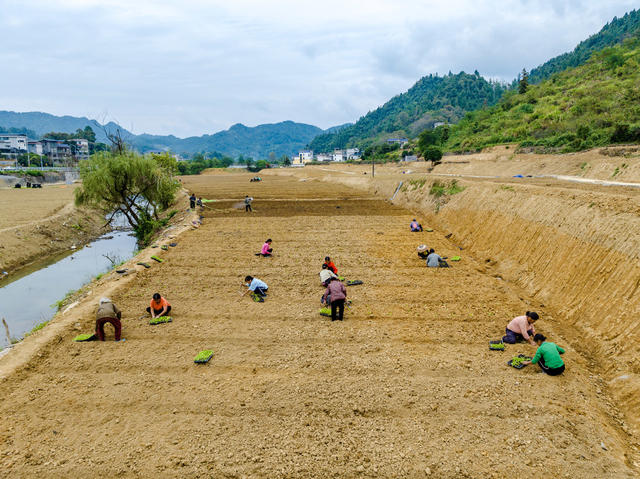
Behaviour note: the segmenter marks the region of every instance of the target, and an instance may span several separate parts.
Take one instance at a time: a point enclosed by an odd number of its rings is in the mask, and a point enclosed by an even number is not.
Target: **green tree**
[[[290,166],[291,164],[291,160],[288,156],[284,155],[281,158],[281,163],[286,166]]]
[[[110,215],[109,223],[117,213],[123,214],[136,233],[139,242],[145,244],[150,240],[150,233],[159,225],[159,214],[171,205],[180,186],[171,173],[161,166],[150,156],[143,156],[126,150],[124,154],[105,152],[99,153],[80,163],[80,175],[83,185],[76,190],[76,204],[94,207]]]
[[[426,161],[432,161],[433,166],[437,166],[441,161],[443,154],[441,150],[435,146],[429,146],[422,152],[423,156]]]
[[[438,144],[439,140],[438,135],[435,130],[427,129],[422,132],[419,136],[417,146],[419,151],[424,155],[424,153],[428,147]]]
[[[527,91],[529,83],[528,82],[529,75],[525,68],[524,67],[520,75],[519,84],[519,94],[523,94]]]
[[[178,174],[178,162],[169,152],[165,152],[160,154],[156,153],[152,153],[151,156],[161,168],[163,168],[168,174],[173,175]]]

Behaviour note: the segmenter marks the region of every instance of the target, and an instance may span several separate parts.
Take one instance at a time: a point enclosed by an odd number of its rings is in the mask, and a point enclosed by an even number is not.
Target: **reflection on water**
[[[49,259],[46,263],[36,265],[15,276],[0,283],[0,318],[4,317],[8,323],[12,337],[20,338],[38,324],[53,317],[57,309],[54,303],[65,297],[69,291],[79,289],[97,275],[112,269],[112,264],[106,256],[118,262],[130,259],[136,248],[136,240],[126,232],[113,232],[93,242],[79,250]],[[7,342],[3,329],[0,329],[0,347],[5,346]]]

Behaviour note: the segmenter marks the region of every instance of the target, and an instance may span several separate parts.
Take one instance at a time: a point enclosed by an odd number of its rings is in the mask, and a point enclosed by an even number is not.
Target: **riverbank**
[[[26,189],[0,188],[0,270],[9,273],[9,278],[18,270],[30,264],[86,244],[107,231],[104,220],[99,213],[88,209],[74,207],[73,201],[76,185],[46,185],[38,189]]]

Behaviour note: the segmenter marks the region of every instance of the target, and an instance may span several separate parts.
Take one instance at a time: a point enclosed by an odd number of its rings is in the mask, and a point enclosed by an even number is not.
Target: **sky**
[[[444,0],[359,0],[205,0],[0,0],[0,110],[41,111],[58,115],[86,116],[102,122],[115,121],[134,133],[171,134],[181,137],[213,133],[240,122],[248,126],[291,120],[325,128],[353,121],[409,88],[423,75],[477,70],[485,77],[511,81],[523,67],[530,69],[574,47],[613,18],[638,7],[637,0]]]

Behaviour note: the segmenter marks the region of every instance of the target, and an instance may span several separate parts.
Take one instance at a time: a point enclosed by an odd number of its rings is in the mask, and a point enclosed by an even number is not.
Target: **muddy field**
[[[501,337],[507,321],[529,309],[542,313],[537,329],[565,347],[555,312],[511,289],[505,281],[486,273],[485,258],[474,258],[445,237],[445,232],[409,234],[410,212],[355,189],[312,179],[265,175],[263,183],[249,183],[250,174],[230,173],[184,178],[185,185],[202,197],[220,200],[208,204],[201,228],[180,235],[177,247],[161,254],[167,261],[144,271],[111,296],[124,312],[124,343],[72,343],[73,335],[93,328],[92,310],[87,307],[69,311],[78,325],[41,350],[38,358],[0,383],[0,468],[15,477],[429,477],[446,478],[475,477],[637,477],[635,440],[622,431],[614,417],[620,415],[585,358],[568,346],[565,376],[551,378],[530,367],[517,371],[504,364],[513,354],[534,352],[528,345],[510,346],[507,353],[489,352],[487,341]],[[324,256],[329,254],[347,279],[363,279],[364,285],[348,288],[351,306],[343,323],[333,323],[317,314],[322,289],[317,275]],[[140,317],[153,291],[163,293],[174,306],[174,323],[151,327]],[[446,256],[463,256],[451,269],[428,270],[414,251],[423,242]],[[251,273],[270,285],[269,297],[262,305],[241,297],[243,277]],[[199,350],[213,348],[215,358],[205,367],[191,363]],[[273,238],[274,258],[253,256],[267,237]],[[255,197],[253,215],[243,212],[241,201],[246,193]]]

